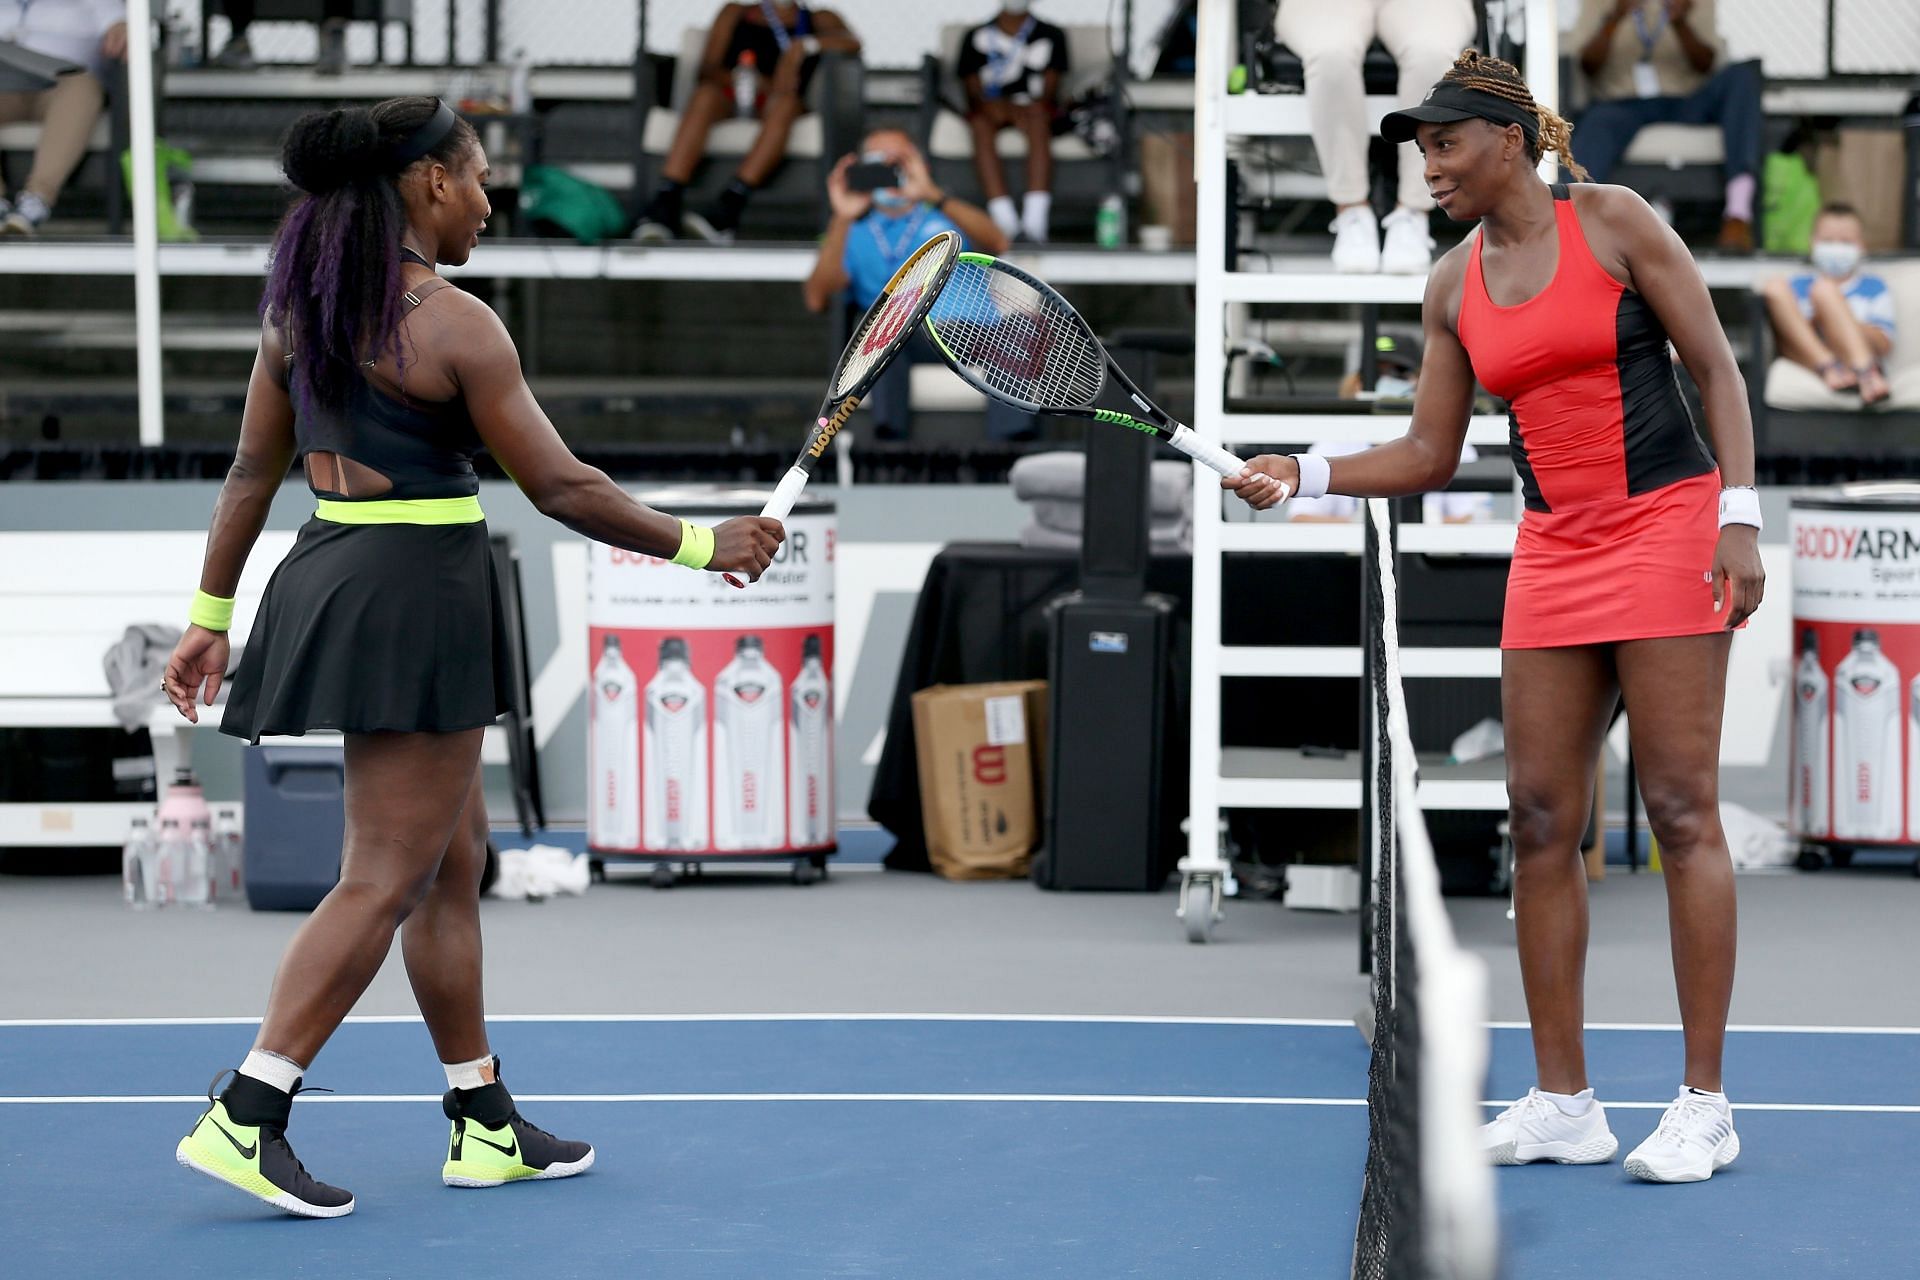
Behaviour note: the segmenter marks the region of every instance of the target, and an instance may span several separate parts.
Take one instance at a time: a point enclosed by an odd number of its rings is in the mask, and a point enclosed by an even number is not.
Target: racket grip
[[[1245,470],[1246,462],[1224,448],[1200,438],[1192,428],[1184,425],[1177,428],[1168,442],[1172,447],[1226,477],[1238,476]]]
[[[790,512],[809,478],[809,473],[798,466],[793,466],[782,478],[761,512],[761,517],[784,521]]]

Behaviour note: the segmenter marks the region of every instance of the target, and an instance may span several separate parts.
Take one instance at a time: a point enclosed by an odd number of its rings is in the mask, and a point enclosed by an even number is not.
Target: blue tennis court
[[[445,1137],[439,1074],[422,1026],[408,1019],[359,1019],[344,1026],[309,1076],[337,1093],[304,1096],[291,1135],[308,1166],[356,1192],[358,1211],[334,1224],[288,1218],[176,1167],[171,1149],[196,1115],[205,1078],[243,1054],[254,1031],[249,1020],[0,1024],[0,1203],[7,1204],[13,1275],[72,1277],[146,1275],[433,1276],[525,1268],[542,1275],[975,1277],[1073,1276],[1340,1277],[1347,1272],[1366,1147],[1365,1046],[1350,1026],[1330,1022],[948,1018],[622,1018],[498,1020],[493,1033],[509,1081],[534,1122],[597,1145],[597,1166],[582,1178],[474,1193],[439,1185]],[[1901,1156],[1920,1134],[1920,1036],[1902,1032],[1736,1031],[1728,1057],[1745,1149],[1738,1164],[1701,1187],[1648,1187],[1612,1166],[1501,1169],[1498,1182],[1508,1275],[1909,1276],[1920,1261],[1920,1230]],[[1650,1129],[1669,1093],[1678,1033],[1658,1028],[1592,1031],[1594,1078],[1625,1148]],[[1522,1092],[1532,1073],[1524,1029],[1494,1031],[1493,1096]]]

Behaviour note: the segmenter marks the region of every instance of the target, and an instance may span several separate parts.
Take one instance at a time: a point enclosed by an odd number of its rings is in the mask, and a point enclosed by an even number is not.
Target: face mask
[[[1414,384],[1409,380],[1398,376],[1382,375],[1376,379],[1375,394],[1377,398],[1388,399],[1411,399],[1414,393]]]
[[[1843,278],[1852,274],[1861,260],[1862,250],[1857,244],[1843,241],[1815,241],[1811,248],[1811,261],[1822,274],[1836,278]]]
[[[875,190],[872,194],[874,204],[881,209],[899,209],[910,203],[898,188],[883,188]]]
[[[1023,16],[1028,13],[1030,6],[1030,0],[1003,0],[1003,10],[1011,15]]]

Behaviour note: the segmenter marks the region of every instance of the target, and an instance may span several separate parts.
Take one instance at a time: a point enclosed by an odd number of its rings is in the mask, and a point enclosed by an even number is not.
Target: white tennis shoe
[[[1371,208],[1363,205],[1339,212],[1329,228],[1336,236],[1332,254],[1332,264],[1335,272],[1361,274],[1379,272],[1381,264],[1380,226]]]
[[[1583,1115],[1570,1116],[1535,1087],[1481,1128],[1482,1144],[1493,1164],[1507,1166],[1543,1161],[1565,1164],[1591,1164],[1609,1161],[1618,1149],[1618,1140],[1609,1129],[1603,1108],[1595,1099]]]
[[[1732,1107],[1721,1100],[1683,1088],[1674,1102],[1665,1110],[1655,1131],[1631,1153],[1624,1164],[1628,1173],[1643,1180],[1660,1183],[1702,1182],[1732,1162],[1739,1155],[1740,1143],[1733,1125]]]

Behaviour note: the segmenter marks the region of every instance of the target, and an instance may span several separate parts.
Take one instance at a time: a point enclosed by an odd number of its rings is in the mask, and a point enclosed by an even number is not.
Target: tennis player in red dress
[[[1743,379],[1690,253],[1640,196],[1620,186],[1547,184],[1537,173],[1541,151],[1555,152],[1576,176],[1566,121],[1538,105],[1513,66],[1468,50],[1419,105],[1385,117],[1384,137],[1419,141],[1435,201],[1451,218],[1480,225],[1432,269],[1423,306],[1425,357],[1408,435],[1378,448],[1337,458],[1264,455],[1249,465],[1303,495],[1401,496],[1443,488],[1457,467],[1476,381],[1511,404],[1511,450],[1525,496],[1504,612],[1502,681],[1519,950],[1536,1058],[1537,1086],[1484,1127],[1484,1144],[1495,1163],[1605,1163],[1619,1146],[1587,1081],[1582,1032],[1588,913],[1581,845],[1602,740],[1618,698],[1624,697],[1649,821],[1661,845],[1686,1058],[1678,1097],[1625,1166],[1650,1182],[1703,1181],[1740,1150],[1720,1072],[1735,960],[1735,889],[1717,798],[1719,740],[1731,634],[1760,603],[1764,587],[1750,417]],[[1703,446],[1676,383],[1668,341],[1699,385],[1713,451]]]

